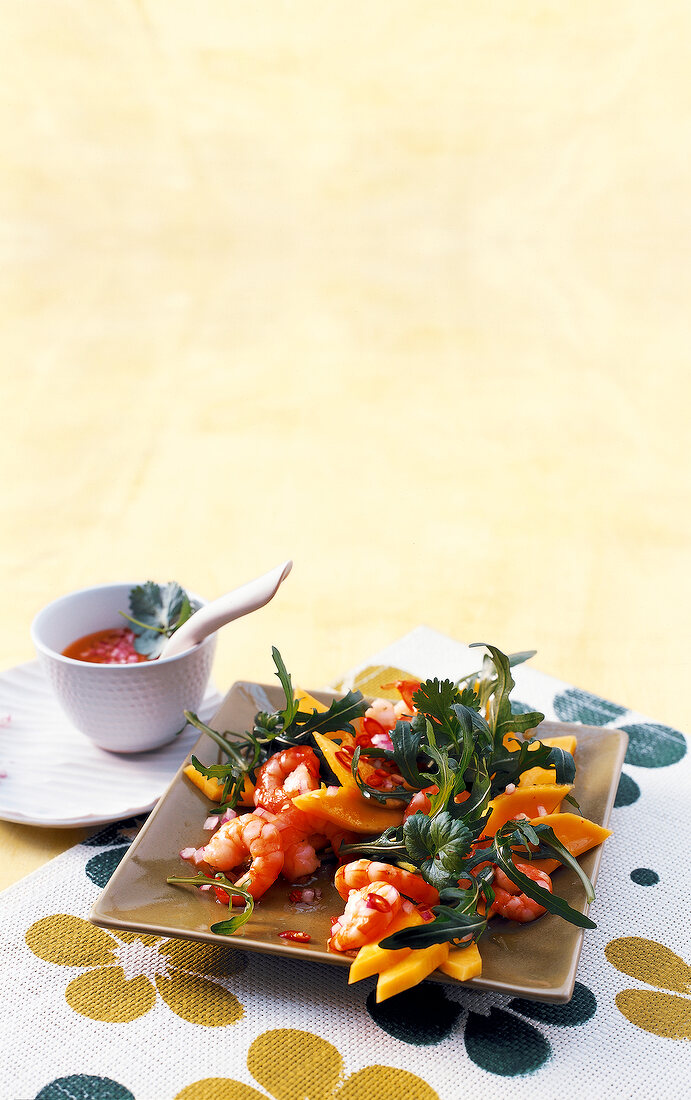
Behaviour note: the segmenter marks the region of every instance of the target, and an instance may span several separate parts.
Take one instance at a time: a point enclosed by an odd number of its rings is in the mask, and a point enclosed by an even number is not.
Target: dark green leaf
[[[428,785],[426,777],[419,772],[417,760],[425,730],[426,722],[416,718],[413,722],[399,720],[390,735],[393,746],[393,758],[400,774],[407,783],[418,791]]]
[[[175,581],[162,586],[150,580],[141,585],[137,586],[130,590],[129,599],[130,614],[119,612],[130,622],[133,632],[137,635],[134,645],[136,651],[152,659],[160,655],[168,638],[197,610],[197,605],[193,605],[184,589]]]
[[[276,674],[283,688],[285,697],[286,704],[282,711],[283,723],[284,728],[289,727],[298,711],[299,707],[299,703],[294,697],[294,693],[290,676],[287,671],[279,650],[274,646],[272,649],[272,657],[277,670]]]
[[[544,719],[544,714],[540,712],[525,712],[521,714],[511,712],[501,720],[499,731],[503,736],[508,733],[524,733],[539,726]]]
[[[207,884],[220,887],[227,892],[231,901],[233,896],[241,896],[244,900],[244,906],[243,911],[224,921],[217,922],[209,927],[211,931],[220,935],[229,935],[234,933],[248,921],[253,911],[254,905],[254,899],[248,891],[236,885],[220,872],[211,877],[199,872],[195,877],[182,877],[174,876],[168,877],[166,881],[170,884],[193,885],[198,887]]]
[[[448,812],[444,811],[432,818],[420,813],[413,814],[404,822],[403,831],[406,848],[412,862],[418,866],[424,878],[439,889],[456,884],[463,871],[463,861],[469,851],[473,837],[463,821],[455,820]]]
[[[587,928],[596,928],[595,923],[588,917],[569,906],[567,902],[543,888],[526,875],[519,871],[513,863],[510,840],[506,838],[499,840],[495,837],[495,843],[492,848],[492,858],[504,872],[521,890],[528,897],[536,901],[550,912],[557,914],[576,926]],[[575,868],[579,866],[574,860]],[[563,851],[569,854],[564,847]],[[585,873],[581,872],[581,878]]]
[[[422,949],[440,943],[457,941],[471,935],[474,939],[478,939],[487,926],[486,919],[475,913],[468,913],[458,909],[439,905],[433,907],[432,911],[435,915],[435,919],[425,924],[403,929],[383,939],[380,944],[385,950],[395,950],[406,947],[414,949]]]
[[[319,712],[315,710],[310,714],[298,710],[293,720],[295,729],[301,734],[311,734],[315,732],[326,734],[340,731],[354,733],[353,721],[364,715],[369,705],[359,691],[349,691],[345,696],[333,700],[327,712]]]
[[[408,853],[403,838],[403,826],[387,828],[379,837],[349,844],[342,844],[339,849],[339,856],[346,855],[354,857],[363,856],[376,860],[393,861],[408,860]]]

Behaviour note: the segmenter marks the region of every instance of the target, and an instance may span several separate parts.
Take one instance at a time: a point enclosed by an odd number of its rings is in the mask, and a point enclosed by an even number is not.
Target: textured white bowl
[[[155,749],[171,741],[185,727],[184,710],[197,710],[203,698],[210,675],[216,644],[216,635],[211,635],[192,649],[176,656],[133,664],[96,664],[65,657],[61,651],[83,635],[126,624],[119,611],[129,611],[129,591],[139,582],[93,586],[62,596],[44,607],[36,616],[31,627],[31,634],[40,664],[52,687],[58,701],[74,725],[100,748],[113,752],[131,753]],[[206,601],[190,593],[194,600],[203,605]]]

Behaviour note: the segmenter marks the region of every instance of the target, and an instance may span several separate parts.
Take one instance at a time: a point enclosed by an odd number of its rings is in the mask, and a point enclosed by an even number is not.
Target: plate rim
[[[158,814],[164,811],[166,799],[181,777],[191,755],[207,737],[202,732],[160,798],[92,907],[87,919],[98,927],[163,936],[170,938],[217,945],[222,942],[231,947],[232,937],[220,936],[205,930],[182,934],[180,929],[164,924],[114,918],[102,909],[107,896],[126,872],[127,866]],[[460,986],[482,992],[491,992],[549,1003],[566,1003],[572,998],[586,929],[575,927],[577,933],[567,974],[560,985],[528,992],[524,988],[481,977],[462,982],[436,971],[426,979],[444,984]],[[594,734],[613,734],[618,742],[612,776],[600,825],[608,827],[615,801],[619,778],[628,744],[628,735],[625,730],[610,726],[592,726],[576,722],[567,723],[546,719],[540,725],[549,731],[546,735],[559,736],[559,730],[584,730]],[[279,944],[249,943],[237,940],[236,949],[281,958],[297,958],[314,964],[350,966],[351,956],[331,952],[322,957],[305,956],[303,950],[289,941]],[[222,709],[232,692],[237,688],[275,689],[276,685],[244,680],[233,682],[217,709],[216,714]],[[605,845],[599,844],[592,852],[591,882],[596,885]],[[343,694],[332,689],[307,689],[313,697],[327,701]],[[591,906],[585,901],[579,911],[587,914]],[[213,725],[216,715],[208,721]]]
[[[55,816],[54,809],[50,817],[37,817],[25,812],[4,808],[0,802],[0,822],[30,826],[43,829],[58,828],[86,828],[103,826],[130,818],[149,813],[166,793],[177,775],[177,768],[169,782],[163,777],[160,793],[138,805],[109,811],[105,813],[92,812],[78,816]],[[26,672],[32,676],[37,673],[42,684],[49,690],[50,686],[36,657],[0,671],[0,678]],[[225,699],[211,676],[200,707],[207,711],[210,704],[214,707],[214,716],[217,712]],[[160,750],[148,750],[147,754],[152,756]],[[160,747],[164,751],[172,742]],[[112,755],[101,749],[105,757]],[[134,758],[139,754],[124,754]],[[40,792],[33,800],[40,799]]]

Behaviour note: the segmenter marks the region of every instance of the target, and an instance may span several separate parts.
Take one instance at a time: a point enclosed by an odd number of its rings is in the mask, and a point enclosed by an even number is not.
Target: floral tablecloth
[[[626,729],[629,745],[591,915],[599,927],[586,933],[574,997],[568,1005],[549,1005],[428,982],[377,1007],[371,979],[349,988],[345,970],[241,952],[221,942],[218,947],[99,929],[86,920],[91,906],[128,847],[142,821],[131,820],[106,827],[0,895],[2,954],[0,1097],[4,1100],[270,1100],[450,1100],[508,1090],[513,1097],[553,1097],[566,1088],[577,1096],[677,1097],[691,1070],[691,982],[688,890],[689,780],[691,765],[684,734],[523,665],[515,669],[515,699],[553,719]],[[476,651],[421,626],[358,668],[342,682],[373,691],[400,671],[415,676],[457,677],[477,664]]]

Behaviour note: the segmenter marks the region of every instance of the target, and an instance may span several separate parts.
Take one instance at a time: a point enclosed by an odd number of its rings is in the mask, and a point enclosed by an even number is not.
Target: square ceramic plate
[[[225,917],[214,897],[190,887],[167,885],[166,877],[195,872],[178,858],[181,848],[202,846],[210,836],[202,828],[209,806],[208,800],[182,774],[181,768],[92,909],[90,920],[103,927],[216,943],[220,938],[208,930],[211,924]],[[499,920],[485,934],[480,944],[483,961],[483,976],[467,983],[470,987],[544,1001],[565,1002],[572,996],[584,931],[549,913],[533,924],[519,925]],[[258,904],[249,922],[232,938],[238,948],[346,967],[350,965],[350,957],[327,951],[331,916],[342,911],[342,902],[332,883],[334,864],[322,868],[315,884],[321,888],[321,899],[313,905],[296,905],[288,900],[292,885],[280,880]],[[627,745],[627,735],[619,730],[545,722],[539,731],[545,736],[575,733],[577,738],[575,794],[584,817],[607,826]],[[284,701],[280,687],[240,682],[233,686],[211,723],[218,731],[250,729],[257,710],[274,710]],[[579,879],[568,868],[560,868],[553,876],[554,891],[583,913],[587,908]],[[218,761],[220,752],[212,740],[203,734],[192,751],[204,764]],[[583,855],[581,863],[593,882],[597,879],[602,850],[601,846]],[[280,932],[296,928],[310,934],[311,942],[301,945],[278,937]],[[328,703],[333,695],[314,691],[313,696]],[[454,980],[436,972],[432,978],[453,985]]]

